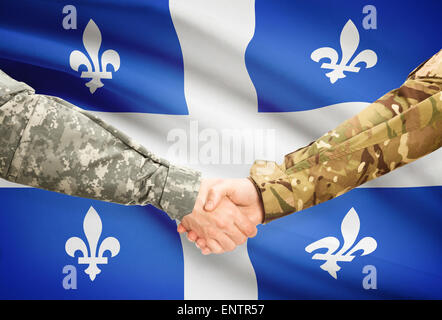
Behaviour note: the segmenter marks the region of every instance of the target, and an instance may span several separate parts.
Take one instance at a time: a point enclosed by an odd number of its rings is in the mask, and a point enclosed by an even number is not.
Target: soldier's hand
[[[218,254],[235,249],[237,245],[243,244],[248,238],[256,235],[257,231],[255,223],[249,219],[247,207],[238,207],[226,196],[218,197],[218,189],[221,193],[224,188],[224,180],[203,180],[193,213],[185,216],[178,228],[179,233],[188,232],[187,236],[190,241],[197,242],[203,254],[216,253]],[[211,198],[210,212],[204,209],[205,202]],[[213,188],[218,185],[222,188]]]
[[[217,219],[223,228],[217,228],[221,231],[232,228],[232,224],[237,226],[247,237],[252,237],[256,235],[257,231],[256,226],[263,221],[264,213],[260,198],[252,182],[247,179],[230,179],[226,180],[217,180],[208,185],[207,195],[202,197],[205,201],[204,208],[205,212],[208,212],[215,216],[218,215]],[[210,237],[202,236],[196,232],[189,231],[188,236],[189,240],[194,241],[201,250],[203,254],[220,253],[227,251],[213,244],[213,241],[209,241]],[[225,201],[230,201],[235,204],[238,211],[231,209],[232,215],[227,214]],[[238,217],[246,217],[248,221],[252,224],[253,228],[252,230],[245,219],[239,220]],[[184,232],[185,226],[181,226],[178,231]],[[186,223],[186,218],[182,221]],[[237,245],[242,243],[236,243]]]
[[[208,191],[207,199],[203,209],[208,211],[212,211],[219,205],[223,198],[229,198],[234,204],[238,206],[243,213],[250,219],[255,226],[263,222],[264,215],[264,211],[260,197],[253,183],[248,178],[244,178],[240,179],[225,179],[212,184]]]

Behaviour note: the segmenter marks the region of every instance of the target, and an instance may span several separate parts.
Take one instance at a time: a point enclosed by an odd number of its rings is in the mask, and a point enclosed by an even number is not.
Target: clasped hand
[[[194,242],[204,255],[212,253],[219,254],[233,250],[239,245],[245,243],[248,238],[253,237],[257,234],[257,225],[263,222],[264,212],[260,197],[253,183],[248,179],[207,179],[202,181],[198,196],[192,213],[185,216],[179,225],[177,230],[181,233],[187,232],[187,237],[190,241]]]

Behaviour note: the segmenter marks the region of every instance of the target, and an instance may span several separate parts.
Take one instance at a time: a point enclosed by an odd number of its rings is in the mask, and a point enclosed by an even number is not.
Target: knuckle
[[[236,247],[236,245],[232,243],[228,244],[226,247],[226,251],[231,252],[229,251],[233,251]]]
[[[245,229],[244,227],[246,233],[249,237],[253,235],[254,233],[254,229],[251,225],[247,225],[246,227],[245,225]]]
[[[209,248],[210,248],[212,252],[216,254],[221,253],[222,249],[215,243],[217,242],[211,241],[210,244]]]
[[[212,227],[208,227],[206,232],[208,236],[208,237],[213,238],[215,238],[217,234],[218,233],[216,229]]]
[[[227,210],[224,214],[228,220],[233,222],[234,221],[236,220],[236,216],[234,212],[230,210],[228,212]]]
[[[247,240],[247,237],[245,236],[241,236],[238,241],[239,246],[240,245],[244,244]]]
[[[215,186],[213,186],[209,188],[208,193],[208,197],[210,198],[214,198],[218,192],[218,188]]]
[[[216,219],[215,218],[216,224],[219,228],[224,229],[227,227],[227,224],[225,220],[221,217],[218,217]]]

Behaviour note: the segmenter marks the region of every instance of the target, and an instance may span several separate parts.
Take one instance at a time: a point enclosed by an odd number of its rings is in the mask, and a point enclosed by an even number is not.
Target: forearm
[[[151,204],[167,212],[172,219],[180,219],[186,214],[192,211],[200,183],[200,173],[191,170],[170,165],[167,161],[157,157],[128,138],[121,132],[89,113],[59,98],[40,95],[35,95],[32,89],[9,78],[4,74],[0,74],[1,91],[0,120],[0,171],[1,177],[14,182],[70,195],[96,199],[128,205],[142,205]]]
[[[346,121],[311,144],[286,156],[283,165],[279,166],[271,162],[257,161],[252,168],[251,176],[259,188],[265,209],[265,220],[268,221],[312,206],[334,198],[370,180],[374,179],[415,160],[439,148],[442,143],[442,99],[441,94],[442,80],[436,76],[412,77],[398,89],[392,91],[369,106],[356,116]]]

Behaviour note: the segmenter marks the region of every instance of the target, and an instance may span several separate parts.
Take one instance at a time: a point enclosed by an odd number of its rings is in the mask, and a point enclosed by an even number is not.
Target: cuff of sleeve
[[[257,186],[261,196],[264,208],[264,224],[276,219],[296,211],[292,187],[289,178],[285,173],[275,162],[258,160],[254,163],[250,171],[250,176]]]
[[[181,220],[186,215],[192,212],[199,191],[201,180],[201,173],[190,169],[171,165],[169,168],[168,174],[161,199],[160,204],[162,210],[166,212],[171,219]]]

